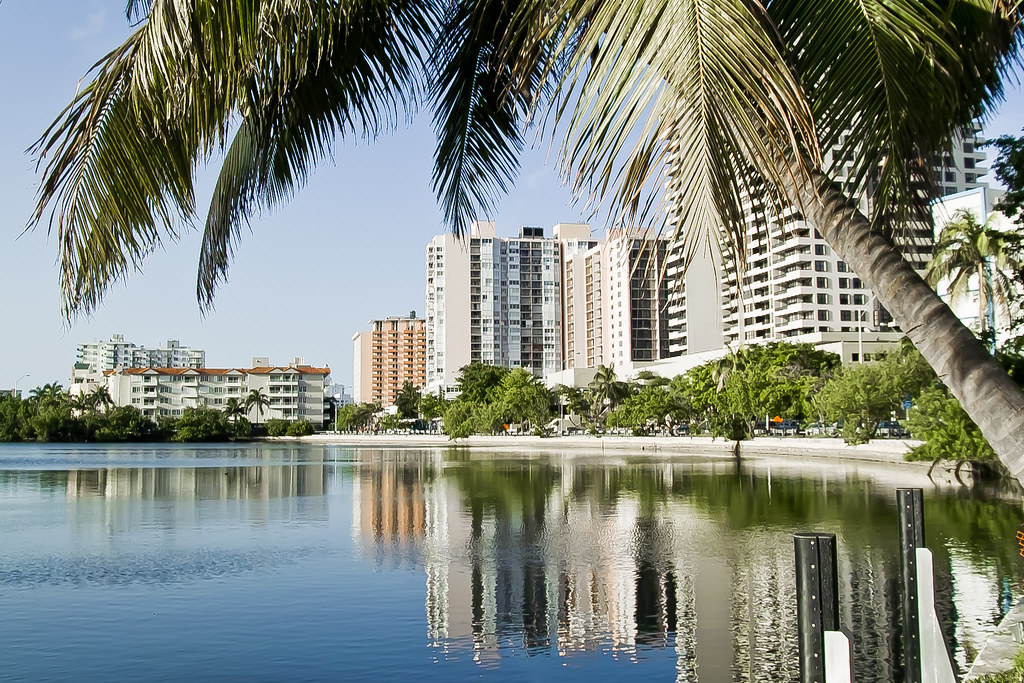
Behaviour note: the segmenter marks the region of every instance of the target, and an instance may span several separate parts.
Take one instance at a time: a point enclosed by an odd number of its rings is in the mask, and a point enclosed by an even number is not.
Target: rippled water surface
[[[1020,502],[1011,494],[932,483],[920,471],[859,466],[676,461],[667,458],[505,454],[452,450],[388,450],[329,446],[64,446],[0,444],[0,679],[21,680],[566,680],[794,680],[796,635],[792,534],[809,529],[838,534],[842,619],[853,634],[859,682],[898,679],[898,562],[894,498],[897,485],[925,488],[926,540],[936,557],[939,610],[959,666],[965,664],[1021,590],[1022,570],[1015,533],[1022,520]]]

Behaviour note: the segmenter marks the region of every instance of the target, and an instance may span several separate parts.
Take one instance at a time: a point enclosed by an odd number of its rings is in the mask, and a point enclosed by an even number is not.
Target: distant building
[[[426,332],[424,319],[416,317],[414,311],[407,317],[389,317],[384,320],[369,320],[370,330],[357,332],[353,337],[354,354],[353,359],[354,374],[353,397],[355,403],[379,403],[384,409],[393,405],[405,382],[411,382],[418,390],[426,386]]]
[[[555,226],[553,238],[545,237],[543,227],[521,227],[516,238],[497,238],[494,222],[474,221],[465,240],[449,234],[435,236],[426,247],[426,303],[427,391],[453,393],[460,369],[471,362],[528,370],[539,377],[562,368],[561,251],[564,244],[590,241],[590,230],[588,225],[562,223]]]
[[[646,363],[666,358],[669,354],[668,282],[664,275],[667,240],[653,236],[629,234],[623,230],[611,229],[606,240],[592,241],[584,251],[563,245],[563,344],[564,370],[612,365],[619,374],[632,372],[633,363]]]
[[[150,418],[180,416],[185,408],[202,406],[221,410],[232,397],[243,402],[252,390],[261,390],[270,400],[270,405],[259,413],[259,422],[274,418],[293,420],[304,419],[321,429],[325,422],[325,384],[330,373],[330,368],[305,365],[299,357],[287,366],[271,366],[265,358],[253,358],[252,368],[121,368],[104,372],[104,381],[116,406],[135,406]],[[247,414],[248,420],[257,421],[256,408],[251,408]]]
[[[147,348],[125,340],[123,334],[113,334],[110,340],[95,342],[79,343],[77,350],[77,359],[72,369],[69,392],[73,394],[89,393],[101,384],[104,372],[120,368],[138,368],[149,367],[172,368],[197,368],[205,366],[205,353],[203,349],[182,346],[178,340],[168,340],[164,347],[156,348]]]

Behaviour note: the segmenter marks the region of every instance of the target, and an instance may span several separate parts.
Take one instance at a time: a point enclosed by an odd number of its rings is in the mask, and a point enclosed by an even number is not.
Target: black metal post
[[[824,631],[839,629],[838,591],[836,549],[836,539],[835,534],[801,533],[794,536],[796,567],[800,683],[823,683],[825,671],[824,650]]]
[[[922,683],[920,626],[918,615],[918,589],[916,559],[916,549],[924,546],[923,491],[919,488],[897,488],[897,500],[900,531],[900,553],[903,596],[902,600],[904,668],[904,682],[909,683]]]

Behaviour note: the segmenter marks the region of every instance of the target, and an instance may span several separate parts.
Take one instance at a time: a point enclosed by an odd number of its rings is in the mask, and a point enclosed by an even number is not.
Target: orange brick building
[[[426,385],[426,333],[423,319],[416,318],[414,312],[408,317],[392,317],[382,320],[370,320],[371,330],[357,332],[353,337],[354,351],[354,399],[357,403],[368,402],[377,403],[386,408],[393,405],[404,383],[409,380],[418,390]]]

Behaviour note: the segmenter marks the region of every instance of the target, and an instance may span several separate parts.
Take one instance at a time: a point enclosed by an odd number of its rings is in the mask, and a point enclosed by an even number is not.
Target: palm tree
[[[228,419],[235,425],[237,422],[237,418],[245,415],[248,407],[248,403],[245,404],[236,397],[231,397],[226,400],[223,412]]]
[[[264,393],[262,389],[252,389],[246,397],[244,404],[246,412],[254,408],[256,412],[256,424],[260,424],[260,418],[263,410],[269,408],[270,404],[270,398]]]
[[[108,409],[114,405],[114,402],[108,388],[105,386],[100,386],[93,391],[89,396],[90,405],[93,410],[102,406],[103,412],[107,412]]]
[[[996,229],[991,224],[991,219],[981,225],[972,211],[960,210],[943,228],[936,244],[933,257],[929,263],[926,279],[934,287],[948,280],[950,301],[969,297],[974,281],[978,288],[978,304],[979,336],[990,344],[993,351],[995,343],[994,325],[996,308],[1008,314],[1010,305],[1016,296],[1016,285],[1013,277],[1007,273],[1019,270],[1021,265],[1015,254],[1020,244],[1019,236]]]
[[[42,404],[52,404],[60,402],[67,396],[64,392],[61,384],[57,382],[50,382],[34,389],[30,392],[30,397]]]
[[[460,233],[472,217],[489,211],[514,179],[529,127],[542,124],[562,136],[561,169],[580,198],[608,214],[608,224],[671,229],[687,256],[711,243],[732,254],[742,269],[747,198],[758,197],[760,227],[789,206],[810,223],[875,294],[974,419],[1011,472],[1024,479],[1024,395],[902,256],[890,237],[920,210],[932,186],[931,160],[1002,95],[1002,76],[1014,61],[1021,5],[1007,0],[814,0],[641,0],[625,3],[602,0],[389,0],[352,6],[348,3],[128,0],[132,35],[97,64],[88,82],[35,145],[43,174],[33,226],[48,219],[60,249],[62,302],[67,316],[92,310],[110,285],[139,267],[142,259],[196,214],[193,172],[217,153],[224,156],[205,224],[197,288],[201,306],[208,309],[249,216],[287,200],[332,149],[335,136],[375,136],[425,102],[433,109],[438,140],[433,183],[449,226]],[[872,214],[863,215],[851,197],[871,195]],[[837,188],[832,174],[847,169],[847,185]]]
[[[592,380],[588,386],[594,408],[599,414],[605,410],[613,410],[630,392],[628,383],[617,380],[613,365],[601,365],[597,370]]]

